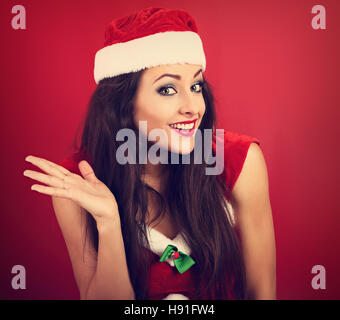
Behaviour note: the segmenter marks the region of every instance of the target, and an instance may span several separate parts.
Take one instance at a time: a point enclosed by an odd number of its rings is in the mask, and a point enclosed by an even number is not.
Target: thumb
[[[81,160],[78,165],[80,172],[84,178],[86,180],[90,182],[97,182],[98,180],[95,175],[93,170],[89,163],[85,160]]]

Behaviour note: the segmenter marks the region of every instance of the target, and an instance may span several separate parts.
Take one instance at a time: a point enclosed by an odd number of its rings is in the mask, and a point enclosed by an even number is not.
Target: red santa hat
[[[111,77],[126,73],[135,72],[150,67],[168,64],[185,63],[196,64],[202,66],[202,71],[205,71],[206,65],[206,61],[202,42],[198,32],[197,26],[193,18],[186,12],[182,10],[174,10],[162,8],[148,8],[125,17],[114,20],[108,25],[105,34],[105,47],[99,50],[95,55],[94,72],[94,77],[97,84],[104,78]]]

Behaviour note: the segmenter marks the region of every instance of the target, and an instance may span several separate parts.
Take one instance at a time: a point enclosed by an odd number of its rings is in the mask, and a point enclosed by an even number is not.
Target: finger
[[[63,170],[58,168],[57,165],[45,159],[33,156],[29,156],[24,159],[29,162],[38,167],[47,173],[51,175],[58,176],[56,177],[62,178],[66,175],[70,174],[70,172],[66,169],[60,166],[58,167],[63,168]]]
[[[39,159],[41,159],[52,166],[53,167],[54,167],[62,172],[67,175],[71,174],[71,172],[65,168],[61,166],[46,159],[42,158]]]
[[[29,170],[25,170],[23,174],[28,177],[43,183],[52,187],[64,188],[68,188],[69,186],[66,181],[59,178],[41,173],[35,171]],[[68,176],[63,176],[66,177]]]
[[[69,199],[71,199],[71,196],[69,190],[65,189],[58,188],[54,187],[49,187],[35,184],[31,186],[31,190],[37,191],[37,192],[52,196],[61,197]]]
[[[89,181],[90,182],[94,182],[94,183],[98,182],[98,180],[94,173],[93,169],[92,168],[89,163],[85,160],[83,160],[79,162],[78,166],[81,173],[85,180]]]
[[[30,160],[33,158],[39,159],[44,162],[55,168],[59,170],[63,173],[67,175],[71,174],[71,172],[65,168],[61,166],[46,159],[37,157],[31,155],[25,158],[27,159],[24,160],[31,162]]]

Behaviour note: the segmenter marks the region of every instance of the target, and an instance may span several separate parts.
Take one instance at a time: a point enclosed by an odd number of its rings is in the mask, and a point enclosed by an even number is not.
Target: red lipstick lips
[[[168,126],[177,133],[181,135],[182,136],[189,137],[193,135],[194,135],[195,131],[195,124],[198,119],[198,118],[196,119],[187,121],[172,123],[172,124]],[[180,124],[192,124],[192,123],[194,124],[192,128],[193,129],[187,130],[189,129],[180,129],[172,127],[171,125]]]
[[[196,119],[192,120],[185,121],[173,123],[171,123],[172,125],[177,124],[189,124],[193,122],[195,123],[198,119],[197,117]]]

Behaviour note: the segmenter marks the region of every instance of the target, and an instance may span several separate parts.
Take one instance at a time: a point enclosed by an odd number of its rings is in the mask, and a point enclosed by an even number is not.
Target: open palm
[[[40,168],[44,173],[31,170],[25,170],[24,175],[35,180],[46,184],[47,186],[36,184],[32,185],[31,189],[44,194],[73,200],[92,215],[96,221],[104,219],[113,219],[118,218],[118,206],[115,197],[107,186],[97,178],[88,162],[84,160],[80,161],[78,165],[82,176],[71,172],[63,167],[45,159],[29,155],[25,160]]]

